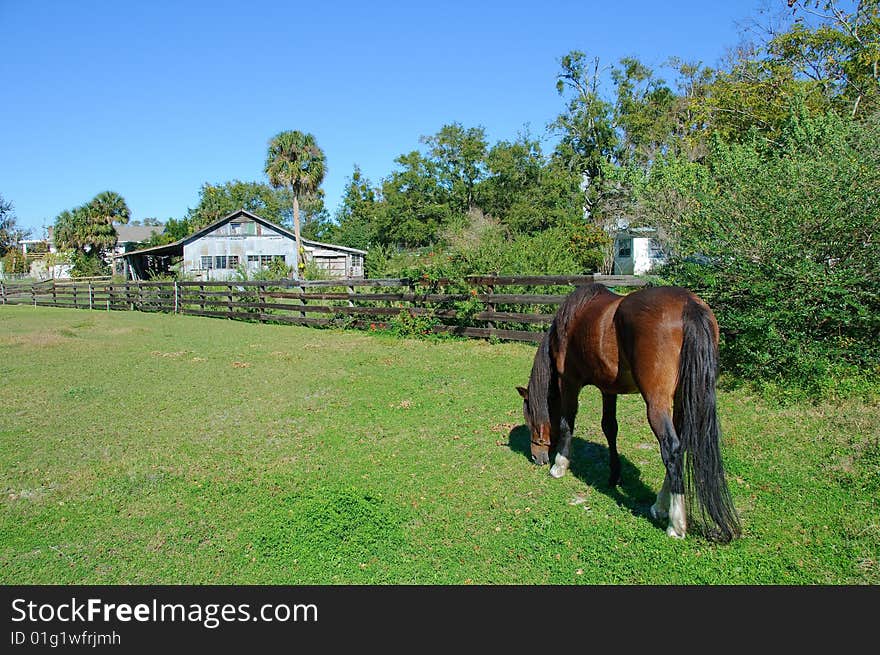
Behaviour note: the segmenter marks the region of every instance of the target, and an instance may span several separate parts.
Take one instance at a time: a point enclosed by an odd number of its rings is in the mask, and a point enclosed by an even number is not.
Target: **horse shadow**
[[[665,529],[667,522],[654,519],[649,512],[649,508],[655,501],[657,490],[648,486],[641,480],[641,470],[625,456],[619,452],[622,482],[619,486],[609,487],[608,480],[610,471],[609,460],[609,451],[607,445],[593,442],[574,436],[572,440],[572,454],[569,472],[588,486],[607,496],[635,516],[645,518],[655,526]],[[510,430],[508,444],[511,451],[520,453],[533,466],[530,445],[530,429],[525,425],[520,425]]]

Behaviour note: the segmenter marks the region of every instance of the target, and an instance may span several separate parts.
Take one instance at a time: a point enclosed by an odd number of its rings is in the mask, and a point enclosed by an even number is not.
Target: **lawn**
[[[719,400],[729,485],[743,520],[744,537],[728,545],[715,545],[696,535],[674,541],[646,513],[663,478],[659,451],[639,397],[621,398],[619,412],[624,484],[618,491],[607,488],[607,449],[599,427],[600,397],[593,389],[583,391],[571,473],[559,481],[528,461],[528,439],[515,386],[528,380],[534,346],[457,340],[419,341],[372,333],[253,324],[188,316],[0,306],[0,463],[3,511],[0,517],[0,583],[220,584],[509,584],[880,584],[880,407],[862,401],[781,407],[769,406],[742,391],[722,391]]]

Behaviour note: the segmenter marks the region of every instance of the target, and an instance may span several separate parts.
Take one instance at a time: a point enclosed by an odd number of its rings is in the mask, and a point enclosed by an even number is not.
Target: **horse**
[[[725,543],[741,534],[739,519],[726,483],[720,448],[721,433],[716,407],[719,330],[716,318],[706,303],[690,291],[679,287],[647,287],[624,296],[614,293],[603,285],[595,283],[577,288],[561,304],[535,355],[527,388],[516,387],[523,400],[523,414],[531,433],[531,456],[537,465],[549,464],[551,449],[556,452],[550,475],[560,479],[569,468],[573,433],[580,391],[588,384],[597,387],[602,395],[601,427],[609,445],[610,488],[621,484],[621,466],[617,447],[618,425],[616,417],[617,395],[640,393],[646,405],[648,422],[659,443],[665,471],[664,483],[648,513],[656,520],[668,519],[667,536],[683,539],[687,533],[688,509],[698,508],[706,537]]]

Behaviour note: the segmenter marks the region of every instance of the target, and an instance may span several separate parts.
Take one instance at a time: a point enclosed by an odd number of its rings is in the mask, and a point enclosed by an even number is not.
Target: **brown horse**
[[[727,542],[740,533],[738,518],[726,484],[720,451],[720,431],[716,410],[715,390],[718,362],[718,324],[707,304],[686,289],[671,287],[647,288],[621,297],[598,283],[576,289],[561,305],[536,354],[527,389],[516,387],[524,400],[523,412],[531,433],[531,454],[537,465],[548,463],[551,448],[557,452],[550,474],[558,479],[568,470],[579,393],[585,385],[595,385],[603,394],[602,428],[609,445],[610,487],[621,482],[621,467],[617,447],[616,395],[640,392],[646,404],[648,423],[659,442],[666,473],[663,485],[650,512],[655,519],[668,518],[667,535],[684,539],[687,529],[686,503],[699,509],[708,537]]]

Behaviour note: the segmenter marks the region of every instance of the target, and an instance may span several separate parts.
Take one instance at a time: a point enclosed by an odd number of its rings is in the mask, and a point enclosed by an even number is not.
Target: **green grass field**
[[[452,340],[428,342],[376,334],[254,324],[184,316],[0,306],[0,458],[3,494],[0,528],[0,583],[447,584],[716,584],[880,584],[880,407],[862,402],[774,408],[740,391],[719,394],[728,480],[744,524],[744,537],[728,545],[714,545],[698,536],[672,541],[646,514],[663,477],[658,447],[647,425],[640,397],[624,397],[619,404],[624,487],[607,489],[607,449],[599,428],[599,392],[583,390],[571,473],[559,481],[527,460],[528,438],[515,385],[526,383],[534,351],[533,346]]]

